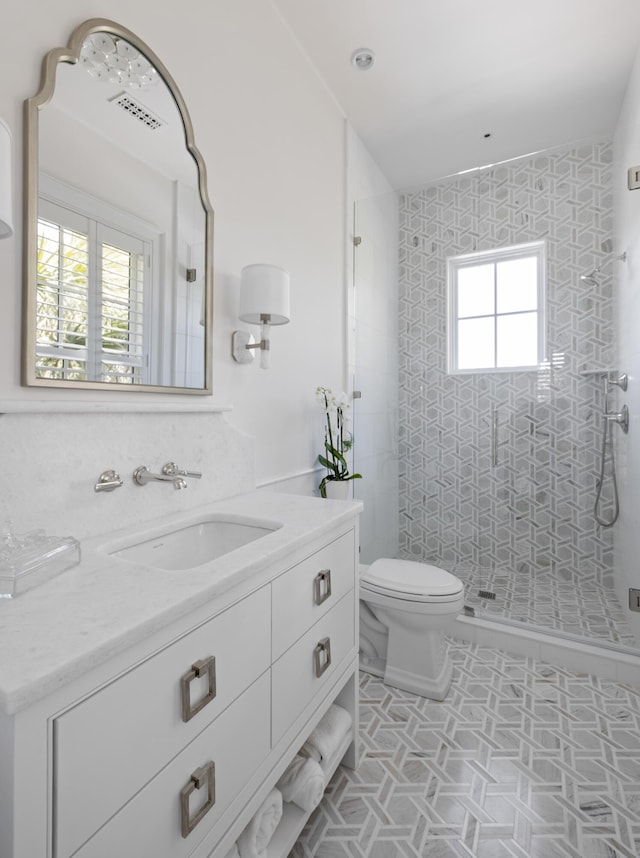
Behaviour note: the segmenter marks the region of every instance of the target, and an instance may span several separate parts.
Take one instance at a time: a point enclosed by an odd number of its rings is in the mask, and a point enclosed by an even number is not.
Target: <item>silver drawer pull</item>
[[[196,661],[189,670],[180,678],[181,691],[182,713],[182,720],[187,722],[206,706],[216,695],[216,676],[215,657],[211,656],[203,660]],[[208,679],[208,689],[206,694],[193,707],[191,703],[190,683],[197,677],[206,675]]]
[[[331,663],[330,637],[326,637],[318,642],[318,643],[314,649],[314,657],[315,673],[316,677],[320,677],[327,669]]]
[[[181,829],[182,837],[186,838],[207,813],[215,805],[215,763],[210,761],[194,771],[189,782],[181,791]],[[195,790],[199,790],[206,784],[207,790],[207,800],[194,816],[190,819],[189,797]]]
[[[323,569],[314,577],[314,601],[315,605],[320,605],[331,596],[331,569]]]

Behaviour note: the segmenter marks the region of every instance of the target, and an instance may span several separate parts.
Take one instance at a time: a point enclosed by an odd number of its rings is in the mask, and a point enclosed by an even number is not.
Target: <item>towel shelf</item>
[[[285,802],[282,818],[267,848],[267,858],[282,858],[289,854],[305,824],[313,811],[303,811],[294,804]],[[347,736],[341,743],[333,757],[323,768],[325,772],[325,784],[328,784],[331,778],[342,761],[352,741],[352,736]]]

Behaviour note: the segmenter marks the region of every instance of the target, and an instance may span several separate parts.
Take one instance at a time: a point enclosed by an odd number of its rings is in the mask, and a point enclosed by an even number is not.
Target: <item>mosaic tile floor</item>
[[[577,586],[571,575],[563,576],[560,572],[529,574],[525,572],[513,573],[460,566],[452,570],[465,584],[465,603],[474,609],[477,615],[503,618],[597,640],[602,640],[630,647],[637,647],[634,636],[613,590],[589,580]],[[488,591],[496,595],[495,599],[480,597],[478,591]]]
[[[379,679],[361,673],[360,735],[361,759],[357,771],[339,768],[291,854],[291,858],[544,858],[637,858],[640,854],[640,690],[472,644],[452,640],[449,647],[455,666],[453,686],[446,701],[439,703],[386,687]]]

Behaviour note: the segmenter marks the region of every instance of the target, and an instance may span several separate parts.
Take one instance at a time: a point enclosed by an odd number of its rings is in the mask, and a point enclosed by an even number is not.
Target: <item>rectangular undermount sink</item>
[[[139,537],[108,545],[102,550],[111,556],[150,567],[166,570],[186,570],[196,568],[279,529],[282,525],[276,522],[235,516],[222,517],[208,516],[197,521],[159,529],[149,536],[149,531]]]

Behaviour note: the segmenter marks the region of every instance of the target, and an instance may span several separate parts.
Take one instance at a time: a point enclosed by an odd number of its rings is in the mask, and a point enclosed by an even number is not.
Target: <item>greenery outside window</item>
[[[500,249],[448,258],[448,371],[452,374],[535,369],[543,362],[545,353],[545,242],[534,242]]]

